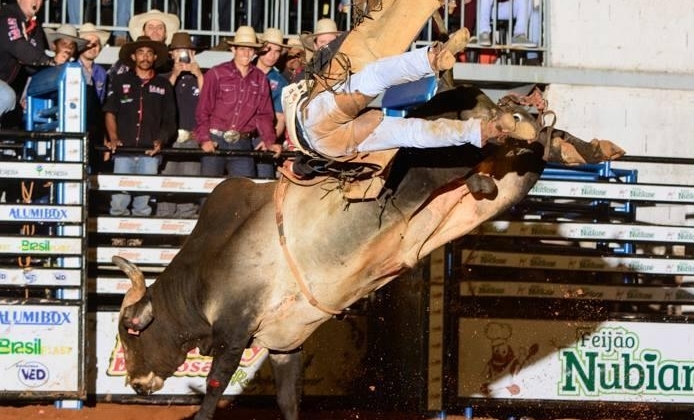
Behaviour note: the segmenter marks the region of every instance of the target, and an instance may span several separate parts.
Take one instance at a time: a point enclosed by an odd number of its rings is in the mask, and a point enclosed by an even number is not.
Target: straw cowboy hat
[[[315,29],[313,33],[305,33],[301,34],[300,38],[305,48],[311,51],[315,50],[314,45],[314,40],[317,36],[327,34],[333,34],[337,36],[341,35],[344,32],[338,30],[337,25],[335,21],[329,18],[324,18],[317,21],[316,24]]]
[[[102,47],[107,44],[111,34],[108,32],[103,30],[99,30],[94,24],[90,23],[84,23],[78,31],[79,37],[83,39],[87,35],[95,35],[99,38]]]
[[[139,48],[146,47],[153,49],[156,55],[156,60],[154,64],[155,68],[160,67],[166,63],[168,59],[168,51],[166,45],[162,42],[152,40],[147,36],[140,36],[137,40],[123,45],[120,49],[119,54],[119,58],[123,63],[132,68],[136,65],[130,56]]]
[[[54,30],[46,27],[44,31],[49,44],[53,44],[56,40],[63,39],[73,42],[77,45],[76,49],[78,53],[79,52],[85,50],[88,44],[88,41],[80,38],[77,35],[77,29],[73,26],[69,24],[63,24]]]
[[[267,28],[264,33],[258,35],[258,38],[261,42],[273,44],[281,47],[282,48],[288,48],[290,46],[284,43],[284,37],[281,30],[276,28]]]
[[[148,12],[136,15],[131,18],[128,24],[128,28],[131,39],[135,40],[142,36],[144,25],[151,20],[157,20],[163,22],[166,28],[167,37],[166,40],[166,44],[170,43],[174,33],[180,30],[180,19],[174,14],[164,13],[156,9],[153,9]]]
[[[169,45],[169,50],[180,49],[189,49],[194,50],[198,48],[194,45],[188,32],[175,32]]]
[[[258,42],[256,34],[254,29],[250,26],[240,26],[235,33],[234,38],[226,41],[230,46],[259,48],[263,45]]]

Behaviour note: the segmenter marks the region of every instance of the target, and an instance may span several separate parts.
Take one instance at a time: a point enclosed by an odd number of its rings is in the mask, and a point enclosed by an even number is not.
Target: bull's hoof
[[[491,195],[497,193],[497,188],[496,184],[493,179],[489,176],[484,174],[474,173],[468,177],[465,181],[469,191],[473,194]]]

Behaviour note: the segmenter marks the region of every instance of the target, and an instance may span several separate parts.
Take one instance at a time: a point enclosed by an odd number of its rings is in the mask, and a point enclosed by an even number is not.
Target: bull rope
[[[307,285],[300,273],[298,267],[287,246],[286,237],[284,233],[282,205],[286,196],[286,193],[289,183],[288,177],[282,176],[279,181],[274,193],[273,200],[275,204],[275,212],[280,244],[282,248],[285,259],[302,293],[309,303],[316,308],[330,315],[340,315],[343,310],[337,310],[320,304]]]

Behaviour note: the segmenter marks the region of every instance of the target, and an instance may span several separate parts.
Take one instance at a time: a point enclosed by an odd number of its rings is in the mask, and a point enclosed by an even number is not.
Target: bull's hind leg
[[[277,402],[281,412],[285,420],[298,420],[299,416],[299,409],[302,392],[303,366],[302,349],[298,349],[287,353],[275,353],[271,352],[269,355],[270,363],[272,368],[277,396]]]

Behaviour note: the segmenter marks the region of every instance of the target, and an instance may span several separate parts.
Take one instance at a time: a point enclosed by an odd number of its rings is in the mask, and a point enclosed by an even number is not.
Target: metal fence
[[[235,29],[241,25],[253,26],[258,33],[269,27],[279,28],[289,37],[312,31],[316,20],[326,17],[333,18],[341,31],[351,28],[353,4],[346,0],[151,0],[144,1],[130,0],[63,0],[44,2],[43,21],[47,26],[55,27],[62,23],[78,25],[89,21],[102,28],[113,32],[115,36],[125,36],[127,32],[127,23],[130,17],[148,10],[156,9],[179,16],[182,30],[189,31],[200,48],[216,46],[223,37],[233,35]],[[443,3],[439,12],[446,28],[450,31],[466,26],[475,36],[479,28],[488,26],[481,21],[482,16],[490,16],[489,26],[492,33],[492,45],[482,45],[472,42],[470,48],[475,49],[507,50],[520,49],[538,52],[544,51],[546,37],[544,33],[546,15],[545,0],[450,0]],[[528,29],[524,33],[535,45],[518,46],[510,43],[513,31],[507,29],[514,27],[517,21]],[[416,43],[426,43],[436,39],[440,33],[431,20],[423,29]]]

